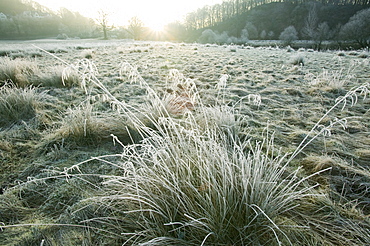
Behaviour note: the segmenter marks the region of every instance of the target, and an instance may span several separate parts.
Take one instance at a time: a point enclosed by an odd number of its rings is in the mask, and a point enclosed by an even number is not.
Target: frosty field
[[[78,40],[65,41],[40,40],[16,42],[0,41],[0,76],[1,93],[0,114],[0,229],[0,241],[5,245],[364,245],[370,241],[370,94],[370,51],[324,51],[271,47],[229,46],[155,42]],[[13,78],[9,74],[12,66],[16,67]],[[11,77],[15,85],[9,83]]]

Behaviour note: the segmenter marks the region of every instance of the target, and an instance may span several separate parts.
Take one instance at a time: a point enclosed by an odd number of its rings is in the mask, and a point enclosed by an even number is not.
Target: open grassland
[[[227,46],[146,42],[80,40],[76,41],[46,41],[10,43],[3,42],[0,60],[0,186],[0,245],[366,245],[370,240],[370,84],[370,55],[368,51],[332,51],[294,50],[290,48]]]

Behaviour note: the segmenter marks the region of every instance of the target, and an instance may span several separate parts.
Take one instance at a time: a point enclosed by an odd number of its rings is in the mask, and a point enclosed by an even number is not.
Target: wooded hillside
[[[295,40],[313,40],[318,44],[317,47],[325,40],[334,40],[338,42],[349,41],[357,43],[358,47],[365,47],[369,46],[370,34],[370,7],[366,1],[359,2],[341,1],[343,2],[303,1],[283,1],[260,4],[244,1],[231,0],[215,6],[207,6],[195,12],[189,14],[184,24],[185,28],[188,32],[187,41],[196,41],[204,43],[244,43],[250,40],[282,40],[288,44]]]
[[[185,21],[185,26],[189,29],[200,29],[216,25],[244,14],[249,12],[252,9],[262,5],[272,6],[269,3],[277,3],[280,7],[274,11],[277,12],[281,12],[281,8],[285,8],[291,6],[297,6],[310,4],[314,3],[321,6],[339,7],[337,10],[352,9],[350,6],[356,6],[355,9],[361,9],[370,5],[370,0],[321,0],[317,1],[313,0],[225,0],[223,3],[210,6],[206,6],[188,14]],[[265,18],[268,15],[264,15]]]
[[[296,40],[313,40],[319,50],[321,42],[328,40],[334,40],[339,43],[343,41],[356,43],[357,47],[364,48],[370,46],[370,0],[337,0],[321,1],[291,0],[226,0],[222,3],[210,6],[206,6],[188,14],[183,22],[172,23],[168,25],[165,32],[159,35],[142,26],[140,31],[142,34],[139,39],[210,43],[245,43],[250,40],[282,40],[286,45]],[[43,6],[31,0],[0,0],[0,39],[22,39],[59,37],[64,38],[94,38],[101,37],[101,29],[95,21],[85,17],[78,13],[64,8],[55,13]],[[109,30],[108,36],[116,38],[135,38],[130,35],[129,27],[117,27]]]

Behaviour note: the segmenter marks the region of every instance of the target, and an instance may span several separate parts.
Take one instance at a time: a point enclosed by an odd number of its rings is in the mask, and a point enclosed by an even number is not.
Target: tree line
[[[21,38],[55,37],[59,34],[64,34],[65,36],[85,38],[95,36],[98,34],[95,26],[94,20],[84,17],[80,13],[71,11],[65,8],[62,8],[56,13],[34,1],[6,0],[0,0],[0,38]]]
[[[131,38],[140,39],[142,35],[140,31],[143,27],[143,23],[135,17],[131,19],[128,27],[115,27],[109,23],[109,14],[103,11],[99,11],[99,17],[95,19],[88,18],[77,12],[72,11],[66,8],[61,8],[56,13],[32,1],[25,3],[18,0],[0,0],[0,38],[5,39],[18,39],[41,38],[45,37],[62,39],[73,38],[98,38],[102,37],[106,39],[113,36],[116,38]],[[1,1],[5,1],[6,5]]]
[[[274,2],[284,3],[299,4],[303,4],[308,2],[312,2],[312,0],[226,0],[220,4],[216,4],[211,6],[205,6],[195,11],[188,14],[187,15],[184,22],[185,27],[189,30],[194,30],[201,29],[214,26],[219,23],[224,22],[230,19],[247,12],[253,8],[258,6],[263,5]],[[370,5],[370,0],[317,0],[316,2],[323,4],[338,5],[363,5],[365,6]]]
[[[366,47],[370,45],[370,0],[327,0],[323,1],[301,0],[226,0],[222,3],[211,6],[206,6],[188,14],[184,22],[177,22],[168,24],[164,32],[160,35],[145,28],[143,23],[136,17],[132,18],[127,27],[115,27],[109,24],[109,14],[102,12],[97,20],[87,18],[76,12],[63,8],[56,13],[30,0],[25,5],[25,0],[0,0],[0,38],[34,38],[57,37],[62,39],[69,38],[130,38],[144,40],[160,40],[194,42],[211,43],[245,43],[249,40],[275,40],[280,39],[288,43],[298,39],[315,40],[319,49],[322,42],[326,40],[335,40],[339,42],[346,40],[356,41],[360,47]],[[365,9],[369,10],[359,13],[360,11]]]
[[[295,1],[289,0],[271,1],[269,4],[262,0],[258,3],[266,3],[251,8],[245,12],[233,15],[228,15],[222,19],[207,21],[203,19],[196,25],[191,25],[185,20],[183,27],[186,32],[186,37],[185,41],[207,43],[214,43],[223,44],[227,43],[242,44],[248,43],[251,40],[281,40],[286,44],[290,44],[296,40],[310,40],[314,41],[312,48],[321,49],[324,41],[330,41],[330,47],[335,48],[363,48],[370,47],[370,6],[368,1],[349,1],[341,5],[339,1]],[[215,6],[216,9],[223,5],[238,6],[242,1],[231,0]],[[203,11],[203,17],[206,9],[212,9],[213,7],[208,6],[189,14],[188,17],[199,13]]]

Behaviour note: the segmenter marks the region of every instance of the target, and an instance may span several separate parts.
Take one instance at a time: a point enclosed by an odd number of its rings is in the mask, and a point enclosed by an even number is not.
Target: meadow
[[[42,40],[11,42],[1,41],[0,56],[0,186],[0,245],[322,245],[366,245],[370,240],[370,120],[370,54],[368,50],[346,51],[320,51],[282,47],[257,47],[234,45],[194,44],[159,42],[84,40]]]

